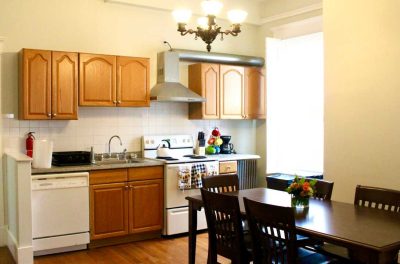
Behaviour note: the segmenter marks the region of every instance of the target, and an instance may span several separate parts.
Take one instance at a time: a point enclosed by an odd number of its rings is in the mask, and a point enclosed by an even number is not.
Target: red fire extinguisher
[[[34,135],[33,137],[34,132],[30,132],[27,134],[26,145],[26,155],[30,157],[34,156],[33,155],[33,143],[35,139]]]

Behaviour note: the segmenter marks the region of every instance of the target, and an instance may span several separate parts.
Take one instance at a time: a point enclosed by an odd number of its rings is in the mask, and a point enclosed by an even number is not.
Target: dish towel
[[[219,167],[220,166],[214,163],[207,163],[205,164],[206,170],[206,176],[213,176],[218,175]]]
[[[189,165],[181,165],[183,166],[179,166],[178,173],[178,187],[180,190],[184,190],[191,189],[192,184],[191,179],[191,166]]]
[[[191,176],[192,188],[202,188],[202,176],[203,178],[206,174],[206,169],[205,164],[201,163],[199,164],[193,164],[191,170]]]

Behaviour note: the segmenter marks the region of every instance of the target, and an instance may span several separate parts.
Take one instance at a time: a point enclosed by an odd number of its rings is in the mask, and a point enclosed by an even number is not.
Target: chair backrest
[[[396,190],[373,187],[357,185],[356,189],[355,196],[354,204],[360,206],[378,209],[391,211],[395,212],[400,213],[400,191]]]
[[[241,216],[238,198],[237,197],[208,191],[203,188],[201,192],[204,205],[208,229],[209,243],[209,256],[210,260],[209,263],[217,263],[217,253],[232,260],[233,263],[243,263],[248,262],[247,257],[246,248],[244,243],[243,230],[241,220]]]
[[[219,193],[230,192],[239,190],[239,184],[238,175],[236,174],[231,174],[229,175],[222,175],[210,176],[202,178],[202,180],[203,188],[209,191],[216,192],[214,193]]]
[[[265,264],[276,263],[295,263],[297,258],[295,219],[293,208],[288,207],[282,207],[261,203],[244,198],[246,213],[250,228],[251,235],[253,243],[254,263],[261,263]]]
[[[331,200],[332,193],[333,191],[334,182],[322,180],[316,180],[316,182],[315,187],[316,191],[313,196],[314,198],[322,200]]]

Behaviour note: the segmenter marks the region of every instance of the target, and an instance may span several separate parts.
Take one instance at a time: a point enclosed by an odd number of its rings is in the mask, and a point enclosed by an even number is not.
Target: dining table
[[[400,249],[400,212],[388,211],[358,206],[353,204],[341,202],[315,199],[311,198],[309,203],[309,207],[301,209],[294,208],[295,212],[295,216],[296,232],[301,235],[312,237],[330,243],[345,247],[349,250],[351,259],[356,260],[362,263],[397,263],[398,253]],[[246,218],[243,197],[263,203],[287,207],[291,207],[291,195],[285,192],[266,188],[256,188],[235,191],[223,194],[237,196],[239,201],[242,217]],[[195,195],[186,197],[189,203],[189,264],[195,264],[196,248],[197,220],[197,212],[203,207],[203,203],[201,195]]]

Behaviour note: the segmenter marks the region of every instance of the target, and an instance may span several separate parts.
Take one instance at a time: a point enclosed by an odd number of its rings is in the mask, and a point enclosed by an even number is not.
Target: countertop
[[[57,173],[72,172],[90,171],[97,170],[113,169],[124,168],[143,167],[164,165],[165,162],[148,159],[144,159],[140,158],[136,160],[140,162],[130,163],[109,164],[95,165],[97,164],[92,165],[64,166],[52,166],[51,168],[39,169],[32,168],[31,175],[36,174]]]
[[[213,158],[214,158],[219,161],[225,161],[240,160],[255,159],[259,159],[260,157],[259,155],[249,154],[218,154],[216,155],[207,155],[208,157]]]
[[[32,168],[31,175],[38,174],[56,173],[75,172],[88,171],[109,169],[128,168],[138,167],[157,166],[164,165],[164,162],[150,159],[139,158],[138,161],[140,162],[130,163],[109,164],[97,165],[91,165],[69,166],[52,166],[51,168],[43,169],[38,169]],[[250,154],[220,154],[216,155],[206,155],[219,161],[243,160],[250,159],[259,159],[261,156]]]

